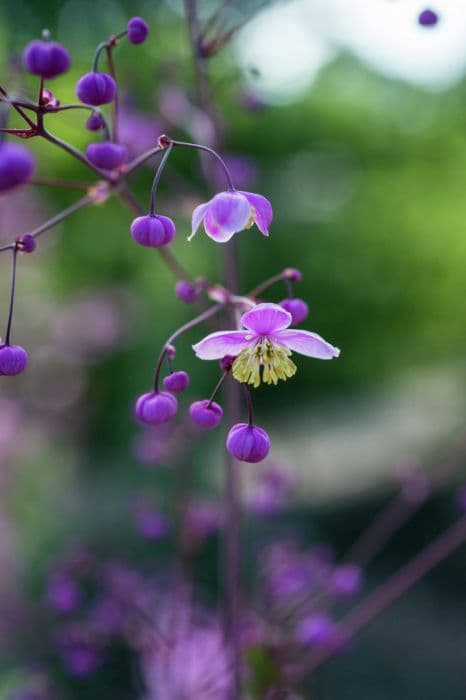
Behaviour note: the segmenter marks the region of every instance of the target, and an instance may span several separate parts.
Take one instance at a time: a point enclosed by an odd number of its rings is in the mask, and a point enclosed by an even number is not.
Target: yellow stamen
[[[257,342],[243,349],[234,362],[232,366],[232,372],[235,379],[240,382],[251,384],[256,388],[260,385],[261,379],[261,366],[262,368],[262,380],[264,383],[277,385],[278,380],[285,380],[293,376],[298,368],[290,358],[291,351],[284,347],[271,343],[269,339],[263,338]]]
[[[251,208],[251,212],[250,217],[247,223],[245,224],[244,229],[250,229],[254,224],[256,220],[256,210],[252,205]]]

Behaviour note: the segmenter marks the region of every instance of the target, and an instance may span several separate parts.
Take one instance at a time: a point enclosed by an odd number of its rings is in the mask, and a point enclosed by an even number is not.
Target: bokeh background
[[[225,133],[225,155],[241,188],[264,193],[273,201],[275,217],[269,241],[252,229],[238,237],[243,292],[288,265],[300,267],[305,277],[295,293],[309,302],[311,313],[306,325],[343,349],[338,362],[300,361],[297,377],[278,388],[261,388],[255,401],[259,421],[273,436],[273,460],[286,464],[299,481],[298,494],[281,517],[266,525],[248,519],[243,572],[246,583],[251,577],[252,540],[256,532],[294,529],[303,542],[325,542],[341,554],[397,488],[400,471],[408,465],[435,470],[465,430],[466,257],[464,177],[466,162],[464,110],[466,55],[466,2],[459,0],[439,3],[440,23],[428,30],[416,23],[424,4],[415,0],[299,0],[285,3],[234,2],[221,20],[225,29],[249,19],[223,52],[211,60],[212,86]],[[138,566],[163,566],[171,543],[143,543],[134,522],[134,504],[143,494],[169,517],[174,502],[170,468],[146,446],[132,417],[133,398],[147,389],[161,344],[174,328],[191,317],[193,310],[175,299],[173,279],[156,255],[135,246],[128,234],[130,214],[117,200],[78,213],[41,238],[37,254],[21,258],[14,329],[16,341],[27,347],[32,361],[25,375],[0,385],[0,591],[1,699],[30,668],[47,667],[64,698],[139,698],[124,661],[78,681],[64,671],[54,649],[54,619],[44,601],[47,573],[70,547],[83,543],[97,556],[123,558]],[[34,96],[36,81],[19,70],[22,47],[46,27],[72,51],[73,71],[53,82],[62,103],[74,100],[74,81],[90,67],[95,45],[139,13],[151,24],[151,38],[140,48],[121,43],[116,60],[123,93],[122,136],[135,154],[149,147],[162,132],[208,142],[213,125],[194,103],[193,69],[181,4],[175,2],[49,1],[4,0],[0,10],[0,59],[2,82]],[[375,622],[346,655],[325,666],[315,675],[313,697],[360,699],[464,698],[466,641],[465,552],[461,551]],[[193,206],[210,194],[193,153],[176,152],[162,180],[158,206],[175,219],[179,231],[173,249],[190,271],[214,281],[222,274],[217,248],[201,233],[188,245],[189,217]],[[462,477],[460,469],[449,487],[436,496],[373,562],[367,574],[369,590],[417,551],[459,514],[454,492]],[[4,243],[73,202],[79,192],[33,186],[0,197],[0,234]],[[222,435],[218,433],[196,443],[193,454],[181,456],[182,468],[199,490],[214,497],[222,485]],[[199,329],[178,345],[177,367],[190,370],[192,398],[208,395],[217,378],[216,367],[193,360],[190,344],[202,337]],[[61,152],[32,141],[41,176],[92,182],[85,169]],[[49,117],[49,129],[82,149],[90,139],[81,113]],[[215,540],[203,556],[203,587],[215,596],[219,542]],[[148,202],[152,170],[147,166],[132,179],[140,202]],[[0,259],[1,306],[6,317],[9,282],[8,259]],[[269,298],[279,302],[286,290],[275,286]],[[217,5],[213,1],[200,4],[206,18]],[[244,481],[254,480],[254,466],[246,465]]]

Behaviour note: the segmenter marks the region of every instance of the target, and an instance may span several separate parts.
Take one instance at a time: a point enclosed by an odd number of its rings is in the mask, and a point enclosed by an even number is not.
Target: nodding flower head
[[[93,106],[97,106],[112,102],[116,94],[117,89],[115,81],[111,75],[102,72],[92,71],[80,77],[76,87],[76,92],[78,99],[82,102]]]
[[[28,361],[28,356],[25,350],[21,346],[17,345],[2,344],[0,347],[0,376],[15,376],[21,373],[26,368]]]
[[[163,382],[164,388],[168,391],[175,393],[179,393],[185,390],[189,386],[190,380],[188,373],[184,371],[175,371],[170,374],[164,378]]]
[[[227,355],[236,356],[232,368],[233,375],[239,382],[252,384],[256,388],[261,382],[277,384],[278,380],[285,380],[295,374],[297,367],[290,358],[292,352],[319,359],[330,359],[339,356],[340,351],[318,335],[307,331],[288,328],[292,321],[292,315],[279,305],[270,303],[261,303],[241,316],[241,323],[246,330],[220,331],[211,334],[192,347],[200,359],[209,360],[220,359]]]
[[[205,400],[197,401],[191,404],[189,411],[192,421],[198,426],[207,430],[215,428],[221,421],[223,414],[223,410],[219,404],[213,401],[207,399]]]
[[[5,142],[0,145],[0,192],[8,190],[16,186],[26,183],[32,175],[35,169],[35,160],[31,152],[21,144]]]
[[[60,44],[56,42],[44,40],[34,40],[27,44],[23,53],[23,62],[26,69],[33,75],[37,75],[44,79],[50,79],[58,76],[64,73],[69,69],[71,64],[70,55],[67,49]]]
[[[428,27],[434,26],[438,23],[439,19],[438,14],[434,11],[430,9],[425,9],[420,13],[418,18],[418,22],[421,26]]]
[[[151,425],[158,425],[167,422],[176,415],[178,408],[178,403],[176,398],[171,394],[167,392],[158,392],[152,391],[139,397],[136,403],[135,410],[136,417],[143,423]]]
[[[187,240],[191,240],[197,232],[199,225],[203,222],[206,234],[216,242],[228,242],[236,232],[251,228],[255,223],[264,236],[269,236],[268,229],[272,221],[273,215],[272,207],[269,201],[261,195],[247,192],[235,191],[226,191],[215,195],[209,202],[202,204],[195,208],[192,217],[192,232]]]
[[[292,323],[297,324],[301,323],[308,317],[309,313],[309,309],[308,305],[304,300],[297,298],[284,299],[284,300],[280,302],[280,306],[286,310],[291,314],[292,318]]]
[[[86,128],[90,131],[98,131],[104,126],[104,122],[102,116],[96,112],[93,112],[89,117],[86,122]]]
[[[133,239],[142,246],[158,248],[169,244],[173,239],[176,233],[175,226],[172,220],[168,217],[160,215],[149,215],[136,218],[132,223],[130,231]]]
[[[179,280],[176,284],[175,289],[175,293],[178,299],[188,304],[194,303],[199,296],[199,292],[195,285],[190,282],[186,280]]]
[[[86,155],[88,160],[95,166],[103,170],[110,171],[114,170],[124,164],[128,158],[128,149],[124,145],[107,142],[98,142],[89,144],[86,149]]]
[[[227,437],[226,445],[228,452],[238,460],[250,463],[257,463],[266,458],[270,450],[270,439],[266,431],[259,427],[251,424],[244,423],[240,423],[233,426],[230,430]]]
[[[128,36],[128,40],[133,44],[140,44],[144,42],[147,37],[149,33],[149,28],[147,24],[143,18],[136,16],[129,20],[127,26]]]
[[[25,233],[20,237],[16,240],[17,246],[19,251],[29,254],[35,251],[37,247],[37,242],[35,237],[31,234]]]

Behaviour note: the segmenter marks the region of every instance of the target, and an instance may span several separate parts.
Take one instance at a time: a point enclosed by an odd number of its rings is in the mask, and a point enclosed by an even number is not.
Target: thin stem
[[[127,175],[136,169],[141,165],[148,160],[153,156],[166,149],[165,148],[158,146],[154,148],[147,151],[139,156],[129,163],[125,170],[125,175]]]
[[[449,556],[466,540],[466,516],[463,516],[460,520],[440,535],[416,556],[383,584],[370,596],[345,617],[340,626],[346,639],[351,639],[422,578]],[[331,645],[314,653],[309,660],[293,671],[293,680],[298,681],[314,671],[329,659],[338,651],[339,646]]]
[[[254,424],[254,419],[252,399],[250,390],[246,383],[243,383],[246,399],[248,411],[248,424],[251,428]]]
[[[257,286],[249,292],[248,292],[246,296],[252,297],[256,298],[263,292],[276,283],[282,281],[286,279],[283,272],[277,274],[272,276]]]
[[[206,320],[224,308],[224,304],[216,304],[181,326],[167,339],[159,356],[156,367],[154,378],[154,391],[158,393],[159,377],[162,365],[168,346],[172,344],[178,337],[192,328]]]
[[[0,248],[0,253],[3,252],[5,252],[9,250],[13,250],[16,246],[16,244],[14,243],[9,243],[11,244],[7,244],[1,247]]]
[[[82,109],[86,110],[98,115],[101,119],[103,123],[105,136],[108,139],[110,139],[111,135],[109,126],[106,118],[103,112],[98,108],[93,106],[81,104],[70,104],[51,108],[46,110],[46,114],[51,114],[60,112],[67,111]]]
[[[86,206],[93,203],[95,199],[90,195],[86,195],[70,206],[36,228],[29,232],[31,236],[37,237],[52,228],[72,214]]]
[[[202,151],[206,152],[215,157],[221,165],[225,174],[227,180],[228,186],[228,191],[234,191],[235,189],[230,173],[224,161],[218,153],[213,149],[203,145],[193,143],[171,140],[171,143],[175,146],[193,148]]]
[[[208,401],[207,408],[211,408],[210,407],[214,399],[224,382],[226,378],[229,373],[229,370],[225,370],[216,385]]]
[[[15,246],[12,253],[12,267],[11,288],[10,297],[8,318],[6,330],[5,335],[5,344],[10,345],[11,328],[12,324],[14,303],[16,282],[17,255],[18,251],[17,245]]]
[[[15,102],[11,102],[11,103],[13,107],[17,112],[28,124],[31,128],[35,129],[36,125],[28,116]],[[0,95],[2,95],[7,98],[8,98],[8,94],[6,90],[1,86],[0,87]]]
[[[61,139],[53,135],[44,128],[46,127],[42,127],[41,134],[46,140],[61,148],[105,179],[109,180],[108,174],[101,170],[88,161],[83,153]]]
[[[94,72],[98,72],[98,64],[100,56],[102,52],[102,51],[106,50],[108,46],[108,42],[106,40],[105,42],[101,42],[97,47],[94,55],[92,67],[92,71]]]
[[[166,163],[173,147],[171,143],[167,148],[161,161],[156,171],[153,182],[151,190],[150,199],[150,205],[149,210],[150,216],[154,216],[155,212],[155,201],[156,193],[161,176]]]
[[[58,179],[54,178],[34,177],[29,180],[28,183],[30,185],[51,186],[55,186],[69,189],[85,191],[89,189],[90,185],[87,183],[76,181],[65,181]]]
[[[112,102],[112,130],[113,140],[118,143],[118,125],[119,103],[118,86],[117,86],[114,98]],[[117,82],[115,67],[113,59],[113,54],[112,52],[114,44],[110,45],[107,45],[106,50],[107,56],[107,60],[109,72],[115,81],[116,86]]]

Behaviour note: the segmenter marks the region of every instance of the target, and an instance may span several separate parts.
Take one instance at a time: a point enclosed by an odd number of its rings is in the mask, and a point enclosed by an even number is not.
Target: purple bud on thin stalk
[[[228,452],[238,460],[250,463],[257,463],[263,460],[268,454],[270,450],[270,439],[266,431],[257,426],[244,423],[240,423],[233,426],[230,430],[227,437],[226,445]]]
[[[197,401],[191,404],[189,411],[192,421],[198,426],[207,430],[216,428],[221,421],[223,414],[223,410],[220,405],[213,401],[207,399],[205,400]]]
[[[86,122],[86,128],[91,131],[96,131],[100,130],[104,126],[104,122],[101,115],[95,112],[93,112],[89,117]]]
[[[152,391],[142,395],[138,399],[136,403],[135,410],[136,417],[142,422],[149,425],[158,425],[162,423],[167,422],[176,415],[178,408],[178,403],[176,398],[171,394],[167,392],[156,392]]]
[[[164,378],[163,383],[165,389],[170,392],[177,393],[183,392],[189,385],[190,379],[188,373],[184,371],[175,371],[169,375]]]
[[[0,144],[0,192],[6,191],[19,185],[24,184],[30,179],[34,172],[36,165],[35,159],[31,152],[21,144],[5,142]]]
[[[195,285],[188,281],[184,280],[179,280],[176,284],[175,289],[175,293],[178,299],[183,302],[189,304],[193,303],[197,299],[198,295],[198,291],[195,286]]]
[[[235,356],[229,355],[225,355],[220,361],[220,365],[221,369],[225,372],[227,372],[231,371],[234,362],[236,358]]]
[[[283,277],[293,282],[301,282],[302,280],[302,273],[299,269],[295,268],[286,268],[283,272]]]
[[[149,28],[147,24],[143,18],[136,16],[129,20],[127,25],[128,39],[132,44],[140,44],[144,42],[147,37],[149,33]]]
[[[18,248],[21,252],[29,254],[35,251],[37,247],[37,242],[35,237],[31,234],[26,233],[16,240]]]
[[[94,106],[105,104],[112,102],[115,97],[117,89],[115,81],[111,75],[101,72],[91,71],[80,78],[76,87],[76,93],[79,100],[84,103]]]
[[[174,223],[169,217],[158,215],[148,215],[139,217],[132,221],[130,232],[133,239],[142,246],[158,248],[169,244],[175,236],[176,231]]]
[[[304,321],[308,317],[309,313],[309,307],[307,303],[303,300],[298,298],[288,298],[290,299],[285,299],[279,302],[280,306],[290,313],[292,317],[292,324],[298,324]]]
[[[418,22],[420,26],[427,27],[431,27],[437,24],[439,20],[439,16],[436,12],[432,10],[427,8],[420,13],[418,17]]]
[[[87,160],[95,166],[103,170],[111,171],[123,165],[128,160],[128,151],[126,146],[109,142],[104,142],[102,143],[92,143],[87,146],[86,151]]]
[[[27,365],[28,361],[28,356],[25,350],[21,346],[17,345],[2,344],[0,347],[0,376],[15,376],[23,372]]]
[[[25,48],[23,54],[23,63],[28,72],[44,79],[51,79],[64,73],[70,68],[71,62],[70,55],[67,49],[60,44],[56,42],[41,40],[33,40]]]

